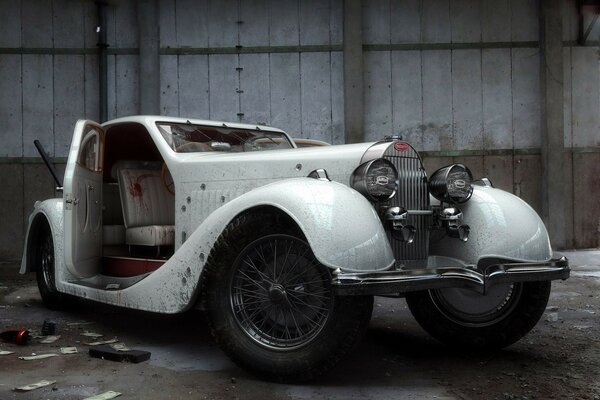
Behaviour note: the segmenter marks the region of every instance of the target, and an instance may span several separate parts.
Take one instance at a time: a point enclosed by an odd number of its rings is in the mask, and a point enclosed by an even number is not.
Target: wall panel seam
[[[160,55],[197,55],[230,54],[277,53],[310,52],[320,52],[343,51],[343,45],[339,44],[311,45],[298,45],[283,46],[245,46],[239,45],[231,47],[161,47],[159,51]],[[526,48],[539,48],[539,41],[531,41],[527,42],[492,42],[448,43],[413,43],[385,44],[363,44],[363,51],[405,51],[479,49]],[[0,54],[71,55],[93,55],[99,52],[97,47],[64,48],[60,47],[0,47]],[[120,48],[110,47],[106,49],[108,55],[139,55],[139,47],[126,47]],[[574,47],[578,45],[573,42],[564,42],[564,47]],[[595,47],[600,46],[600,42],[591,42],[589,47]]]
[[[322,52],[343,51],[343,45],[331,44],[324,45],[302,45],[280,46],[239,46],[229,47],[161,47],[159,51],[160,55],[197,55],[230,54],[282,53],[305,52]],[[526,42],[493,42],[449,43],[411,43],[389,44],[363,44],[363,51],[416,51],[479,49],[494,49],[539,48],[540,43],[536,40]],[[95,55],[99,52],[97,47],[66,48],[56,47],[0,47],[0,54],[64,55]],[[107,55],[139,55],[139,48],[135,47],[127,48],[114,48],[108,47]],[[588,41],[586,46],[580,46],[574,41],[564,41],[562,47],[582,47],[589,48],[600,47],[600,41]]]

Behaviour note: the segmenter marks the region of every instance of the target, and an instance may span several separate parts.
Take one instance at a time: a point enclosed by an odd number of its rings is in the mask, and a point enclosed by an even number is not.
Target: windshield
[[[182,153],[197,152],[243,152],[282,149],[289,149],[294,147],[284,133],[268,131],[222,127],[205,126],[182,123],[156,123],[163,137],[174,151]]]

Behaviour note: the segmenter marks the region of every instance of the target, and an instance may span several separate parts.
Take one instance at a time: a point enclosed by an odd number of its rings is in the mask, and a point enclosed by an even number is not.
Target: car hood
[[[354,144],[281,150],[261,151],[241,153],[223,153],[219,152],[203,153],[178,153],[169,167],[176,182],[192,184],[197,183],[219,183],[237,181],[243,181],[247,184],[251,181],[255,182],[252,186],[256,187],[273,181],[288,178],[305,177],[312,171],[318,169],[325,169],[332,180],[348,185],[352,172],[360,165],[363,155],[374,143]]]

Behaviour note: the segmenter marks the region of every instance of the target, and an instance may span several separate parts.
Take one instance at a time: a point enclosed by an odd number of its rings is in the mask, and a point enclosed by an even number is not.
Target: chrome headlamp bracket
[[[385,210],[383,217],[385,221],[390,221],[392,228],[392,236],[397,240],[411,244],[414,240],[416,232],[416,228],[412,225],[406,223],[408,218],[408,211],[401,207],[390,207]]]
[[[461,210],[455,207],[449,207],[447,208],[440,209],[436,216],[437,219],[443,228],[445,228],[448,235],[451,237],[457,238],[464,242],[468,240],[470,229],[469,225],[462,224],[463,214]]]

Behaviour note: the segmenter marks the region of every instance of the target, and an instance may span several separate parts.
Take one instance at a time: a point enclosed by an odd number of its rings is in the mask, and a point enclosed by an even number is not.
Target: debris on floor
[[[42,327],[41,334],[44,336],[55,335],[56,333],[56,327],[57,325],[55,321],[49,320],[44,320]]]
[[[76,347],[61,347],[60,352],[61,350],[61,354],[74,354],[78,353],[78,351]]]
[[[129,351],[130,349],[123,343],[113,343],[115,344],[110,344],[110,348],[111,346],[114,350],[121,351]]]
[[[115,337],[115,339],[106,340],[102,341],[90,342],[84,342],[85,345],[92,346],[97,346],[106,344],[110,344],[118,342],[118,341]]]
[[[92,338],[98,338],[103,336],[103,334],[96,333],[94,332],[89,332],[87,331],[80,334],[83,336],[84,336]]]
[[[320,398],[360,398],[364,400],[413,398],[418,399],[443,399],[460,398],[476,400],[573,399],[600,400],[600,280],[576,275],[565,281],[553,281],[550,303],[535,328],[525,337],[505,350],[466,353],[440,344],[421,330],[402,299],[380,298],[363,341],[351,356],[329,375],[314,383],[301,385],[269,384],[245,373],[227,359],[210,338],[210,330],[196,311],[179,315],[167,315],[125,310],[107,305],[83,302],[80,306],[59,311],[48,311],[39,298],[35,274],[19,275],[16,263],[9,274],[0,266],[0,285],[5,284],[4,276],[9,276],[11,293],[28,291],[38,296],[28,309],[22,303],[8,304],[0,291],[0,331],[27,328],[31,337],[27,347],[0,341],[0,354],[8,350],[12,355],[0,356],[0,399],[57,399],[61,398],[107,400],[114,397],[101,397],[109,390],[123,393],[114,399],[137,398],[146,400],[207,398],[211,399],[244,398],[316,400]],[[123,364],[88,356],[91,347],[82,343],[116,338],[112,344],[124,343],[128,348],[151,351],[150,360],[136,364]],[[58,323],[56,334],[63,336],[54,344],[39,344],[43,319],[52,319]],[[56,384],[28,392],[12,391],[16,387],[43,380],[58,380]],[[36,361],[21,361],[17,357],[56,352],[59,357]],[[78,354],[62,355],[62,346],[77,346]],[[105,337],[94,339],[79,335],[86,331],[103,333]],[[600,275],[600,250],[593,252],[595,269]],[[557,321],[545,321],[551,312]]]
[[[72,327],[85,326],[93,324],[93,322],[87,321],[83,321],[84,320],[80,321],[67,323],[67,326]]]
[[[551,322],[557,322],[559,318],[558,315],[558,313],[554,312],[550,312],[552,313],[548,313],[545,319],[546,321]]]
[[[121,395],[123,393],[112,391],[107,391],[107,392],[97,395],[85,398],[84,400],[109,400],[117,397]]]
[[[16,391],[29,391],[37,389],[43,387],[51,385],[56,383],[56,381],[53,381],[43,380],[36,383],[31,384],[15,388],[13,389]]]
[[[29,334],[30,340],[37,339],[42,339],[43,337],[40,332],[36,331],[29,331]]]
[[[590,325],[575,325],[573,326],[575,329],[582,330],[590,329],[593,327]]]
[[[45,338],[39,342],[42,344],[49,344],[53,343],[58,340],[61,336],[59,335],[51,335],[49,336],[45,336]]]
[[[50,353],[46,354],[42,354],[29,356],[25,356],[19,357],[19,359],[27,361],[38,360],[53,357],[58,356],[58,354],[53,353]]]
[[[10,351],[0,350],[0,356],[14,354],[14,352]]]
[[[99,358],[114,361],[137,363],[149,360],[151,353],[147,351],[138,350],[134,350],[122,351],[116,350],[110,346],[102,345],[89,349],[89,355],[94,358]]]

